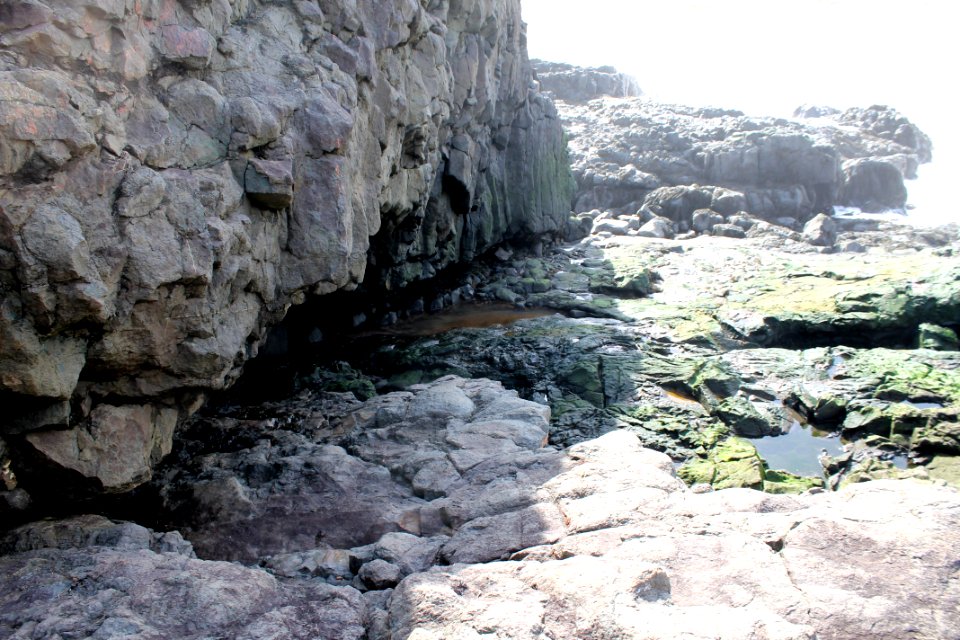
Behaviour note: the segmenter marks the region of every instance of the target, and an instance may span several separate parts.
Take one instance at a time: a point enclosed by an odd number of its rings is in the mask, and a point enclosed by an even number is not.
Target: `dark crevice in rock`
[[[104,495],[100,483],[79,473],[51,463],[45,456],[39,454],[22,435],[6,435],[5,439],[11,451],[11,468],[21,482],[25,479],[29,480],[30,503],[28,507],[6,512],[0,503],[0,531],[40,518],[66,517],[77,514],[102,512],[104,504],[115,499]]]
[[[827,323],[811,323],[800,320],[787,320],[767,319],[763,329],[747,335],[738,332],[740,336],[756,345],[771,348],[780,348],[798,350],[833,347],[847,347],[861,349],[885,348],[890,349],[917,349],[918,332],[921,323],[902,318],[902,323],[887,324],[877,327],[873,321],[866,321],[862,324],[855,321]],[[944,323],[945,327],[954,330],[960,325]],[[736,328],[724,325],[732,331],[737,332]]]
[[[458,215],[465,215],[471,211],[471,203],[472,199],[470,191],[464,183],[456,177],[446,173],[443,178],[443,192],[447,197],[453,212]]]

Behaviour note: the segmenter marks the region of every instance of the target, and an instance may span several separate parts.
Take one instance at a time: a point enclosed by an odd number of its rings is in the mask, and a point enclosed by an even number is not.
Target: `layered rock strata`
[[[332,1],[228,2],[25,0],[4,3],[0,16],[0,394],[8,411],[0,428],[14,476],[44,467],[65,473],[49,479],[118,492],[148,479],[151,467],[168,452],[177,420],[195,409],[206,391],[227,387],[263,342],[267,328],[307,297],[355,287],[365,278],[375,287],[400,287],[518,236],[525,239],[560,234],[567,220],[571,185],[559,123],[551,103],[534,89],[518,0],[347,2]]]

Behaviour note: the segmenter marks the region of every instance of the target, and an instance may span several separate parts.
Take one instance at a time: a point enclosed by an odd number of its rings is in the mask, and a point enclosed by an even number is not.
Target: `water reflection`
[[[805,476],[821,476],[823,470],[817,458],[824,448],[829,456],[838,456],[844,452],[843,444],[838,436],[829,432],[820,431],[793,419],[789,430],[781,435],[759,438],[750,440],[771,469],[787,471],[794,474]]]
[[[508,325],[521,320],[542,317],[557,314],[556,310],[544,308],[518,308],[512,305],[495,303],[480,303],[476,304],[463,304],[435,314],[423,315],[387,328],[365,332],[360,335],[381,335],[428,336],[435,335],[461,328],[485,328],[497,325]]]

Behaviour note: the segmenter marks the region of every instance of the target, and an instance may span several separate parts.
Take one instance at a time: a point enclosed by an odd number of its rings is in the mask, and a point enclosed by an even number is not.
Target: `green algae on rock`
[[[941,326],[928,323],[922,323],[918,329],[918,346],[922,349],[947,350],[955,351],[960,349],[960,342],[955,331],[946,327]]]
[[[784,471],[768,469],[752,443],[742,438],[731,437],[720,441],[703,457],[699,457],[689,461],[679,468],[678,475],[689,484],[708,484],[716,490],[735,487],[756,489],[772,493],[802,493],[810,489],[824,486],[822,478],[802,477]]]

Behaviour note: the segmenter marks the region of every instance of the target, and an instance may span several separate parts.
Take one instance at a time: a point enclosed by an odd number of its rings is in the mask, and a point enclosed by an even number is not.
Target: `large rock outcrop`
[[[542,85],[558,97],[558,108],[571,137],[571,153],[578,190],[575,210],[582,212],[598,209],[633,213],[645,204],[657,204],[664,196],[659,187],[700,191],[705,203],[683,209],[682,216],[667,216],[688,229],[693,211],[710,205],[711,194],[718,187],[735,191],[745,211],[772,221],[785,217],[806,220],[839,204],[875,210],[902,208],[907,201],[903,178],[915,178],[919,163],[931,161],[931,140],[897,111],[881,106],[839,112],[813,108],[799,108],[797,116],[811,116],[817,120],[792,120],[748,116],[739,111],[714,108],[695,108],[654,102],[624,88],[626,81],[612,71],[600,74],[595,70],[536,62]],[[854,161],[854,168],[843,165]]]
[[[7,411],[0,427],[16,475],[46,464],[108,491],[124,490],[148,478],[152,464],[169,451],[176,421],[194,409],[207,390],[227,387],[263,341],[267,328],[307,297],[355,287],[365,279],[376,287],[400,287],[513,238],[560,234],[566,222],[572,188],[560,128],[552,104],[535,91],[518,0],[240,1],[121,0],[105,4],[79,0],[13,0],[0,7],[0,391]]]
[[[546,91],[559,100],[576,103],[585,102],[602,96],[621,97],[641,96],[643,93],[634,77],[618,72],[612,67],[582,68],[567,64],[532,60],[542,90]]]

